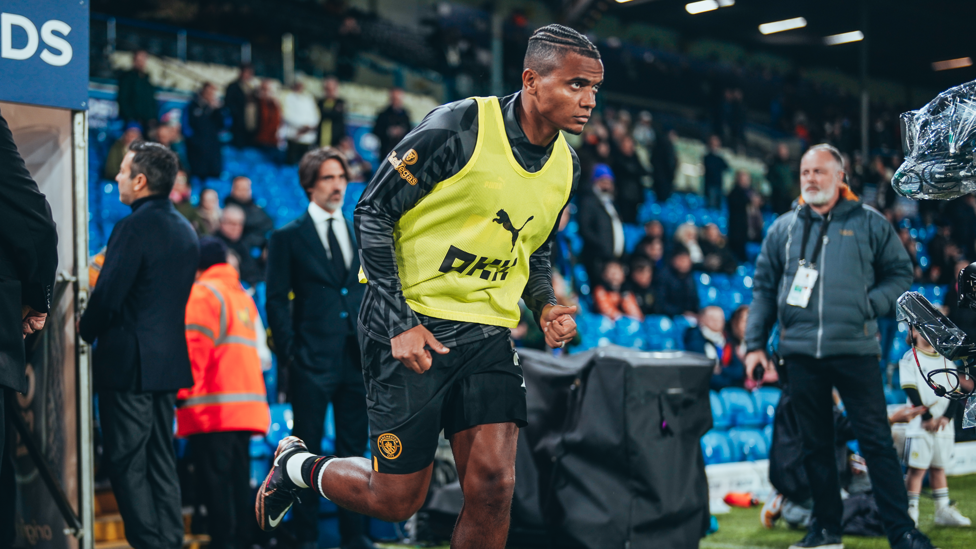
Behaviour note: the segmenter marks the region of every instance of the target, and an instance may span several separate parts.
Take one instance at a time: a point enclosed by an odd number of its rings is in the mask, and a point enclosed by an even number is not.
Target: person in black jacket
[[[614,159],[613,169],[616,177],[615,183],[616,193],[614,203],[623,223],[637,224],[639,210],[645,199],[643,179],[647,172],[636,154],[634,138],[626,134],[620,141],[619,149]]]
[[[136,549],[181,548],[184,541],[180,491],[173,445],[173,421],[177,390],[194,385],[185,336],[185,309],[195,277],[199,253],[196,233],[187,221],[168,200],[178,169],[178,159],[172,151],[156,143],[134,142],[124,160],[117,179],[121,201],[132,207],[132,213],[116,224],[109,239],[101,272],[78,327],[81,337],[89,343],[97,342],[93,359],[94,388],[99,393],[99,408],[104,444],[104,460],[124,523],[127,542]]]
[[[288,364],[288,391],[294,414],[293,434],[306,442],[309,452],[319,454],[327,405],[333,403],[336,431],[336,455],[340,457],[362,456],[368,441],[366,401],[356,323],[365,286],[358,282],[360,262],[352,224],[343,217],[342,209],[349,170],[345,157],[336,148],[321,148],[305,153],[299,165],[300,184],[309,196],[310,202],[307,213],[271,234],[267,275],[267,314],[275,349],[281,364]],[[296,508],[295,534],[302,547],[317,547],[319,500],[311,489]],[[340,507],[339,521],[342,549],[373,547],[364,534],[365,518]]]
[[[593,173],[593,192],[583,195],[580,199],[577,219],[583,244],[581,259],[587,271],[590,280],[596,282],[602,277],[603,264],[609,260],[622,258],[625,248],[623,226],[613,202],[615,188],[614,174],[606,164],[596,164]]]
[[[318,102],[321,118],[319,129],[319,146],[324,147],[338,147],[347,134],[345,117],[346,113],[346,105],[344,100],[338,97],[338,80],[334,77],[329,77],[324,80],[323,87],[325,94],[324,98]]]
[[[155,89],[146,70],[146,64],[148,56],[146,50],[138,50],[133,54],[132,69],[118,74],[118,93],[117,98],[119,117],[127,123],[137,122],[147,134],[156,128],[158,121],[158,108],[155,97]]]
[[[680,315],[693,316],[698,314],[700,302],[692,273],[692,263],[687,249],[681,246],[677,246],[673,253],[668,266],[659,275],[656,283],[658,291],[657,303],[662,314],[670,316],[676,316]]]
[[[57,245],[58,237],[50,206],[34,181],[18,151],[11,132],[4,118],[0,115],[0,216],[4,221],[0,230],[0,456],[4,456],[5,426],[4,408],[5,392],[13,390],[24,394],[28,389],[24,337],[43,328],[50,307],[58,261]],[[0,461],[0,471],[7,459]]]
[[[673,192],[674,179],[677,169],[678,161],[674,143],[677,139],[677,133],[672,129],[656,141],[651,156],[651,161],[653,172],[653,184],[657,202],[666,202]]]
[[[184,126],[184,131],[187,138],[187,155],[193,175],[201,179],[219,177],[223,166],[219,135],[224,128],[224,115],[218,104],[215,85],[208,82],[203,85],[200,91],[187,107],[187,122]]]
[[[240,68],[240,77],[226,87],[224,103],[231,120],[232,143],[235,147],[242,148],[250,145],[256,130],[257,120],[257,109],[256,100],[251,82],[254,78],[254,70],[250,64],[243,64]]]
[[[390,92],[390,105],[378,114],[376,118],[373,133],[380,141],[379,153],[381,160],[385,158],[393,148],[411,129],[409,114],[403,107],[403,90],[394,87]]]

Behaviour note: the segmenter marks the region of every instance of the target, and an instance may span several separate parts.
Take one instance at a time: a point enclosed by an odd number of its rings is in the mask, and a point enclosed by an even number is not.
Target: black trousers
[[[790,395],[803,439],[804,463],[814,499],[814,517],[823,528],[835,533],[841,533],[843,507],[835,458],[835,437],[831,390],[837,388],[868,468],[874,496],[890,541],[894,540],[915,527],[907,512],[907,494],[903,479],[903,473],[893,444],[877,356],[840,356],[818,359],[808,356],[787,356]]]
[[[289,396],[293,409],[293,435],[303,440],[312,454],[320,456],[327,406],[331,401],[334,411],[336,435],[335,455],[339,457],[364,456],[368,439],[368,423],[366,407],[366,393],[362,370],[359,346],[354,335],[346,339],[345,354],[340,367],[333,370],[313,371],[295,363],[289,373]],[[297,540],[303,542],[318,541],[318,514],[320,498],[310,489],[300,494],[301,503],[295,506],[294,528]],[[340,536],[343,542],[365,535],[365,516],[340,508],[338,512]]]
[[[124,524],[127,542],[135,549],[182,549],[184,529],[181,508],[181,495],[173,443],[173,426],[176,392],[165,393],[122,391],[100,391],[99,396],[99,408],[104,447],[103,465],[107,470]]]
[[[249,450],[250,432],[234,431],[200,434],[189,437],[191,454],[196,471],[197,485],[207,510],[208,533],[211,539],[209,547],[213,549],[239,549],[250,548],[254,537],[254,507],[250,484],[249,467]]]

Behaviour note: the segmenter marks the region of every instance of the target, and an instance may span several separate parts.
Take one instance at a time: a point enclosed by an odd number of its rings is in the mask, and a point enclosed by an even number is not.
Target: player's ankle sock
[[[917,508],[919,505],[920,494],[916,492],[908,492],[908,501],[909,507]]]
[[[304,482],[309,486],[313,487],[316,493],[327,499],[329,499],[322,489],[322,477],[327,466],[334,458],[334,456],[314,456],[314,459],[309,459],[304,462],[302,466],[302,474]]]
[[[306,476],[302,474],[305,463],[316,457],[312,454],[307,452],[300,452],[287,457],[285,464],[286,472],[290,480],[300,488],[304,489],[310,486],[305,482]]]
[[[948,487],[944,488],[938,489],[933,489],[932,493],[935,505],[936,511],[949,506],[949,501]]]

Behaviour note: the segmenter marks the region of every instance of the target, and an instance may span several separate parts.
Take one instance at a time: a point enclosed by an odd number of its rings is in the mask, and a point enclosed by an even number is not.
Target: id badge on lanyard
[[[788,292],[786,301],[788,305],[803,308],[808,306],[813,289],[816,284],[819,274],[816,268],[816,262],[822,248],[827,244],[827,230],[832,217],[829,213],[821,225],[819,236],[816,241],[811,262],[808,267],[806,260],[806,241],[808,237],[812,220],[809,216],[809,211],[807,211],[807,219],[804,227],[798,268]]]
[[[809,303],[812,292],[818,277],[818,271],[814,268],[800,265],[795,276],[787,296],[787,303],[788,305],[806,308]]]

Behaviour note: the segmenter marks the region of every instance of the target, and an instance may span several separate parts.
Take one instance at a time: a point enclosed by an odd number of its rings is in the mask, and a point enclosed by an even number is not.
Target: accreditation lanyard
[[[806,248],[813,222],[809,207],[804,210],[805,216],[801,244],[798,269],[791,286],[787,298],[787,304],[803,308],[807,307],[814,287],[818,278],[818,273],[816,266],[821,250],[826,242],[828,228],[832,217],[832,213],[828,213],[827,217],[823,220],[809,265],[806,260]]]

